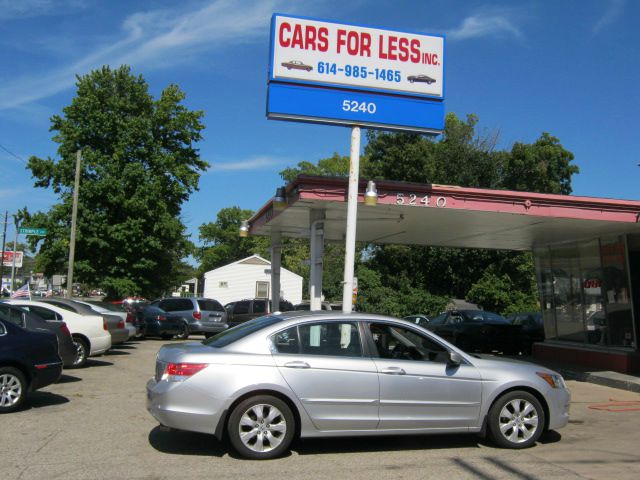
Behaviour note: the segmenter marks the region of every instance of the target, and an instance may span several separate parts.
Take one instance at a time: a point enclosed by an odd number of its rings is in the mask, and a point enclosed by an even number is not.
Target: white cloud
[[[0,86],[0,110],[13,108],[51,96],[73,86],[76,74],[83,74],[92,69],[105,65],[135,64],[136,68],[149,68],[165,64],[170,57],[172,65],[198,52],[225,48],[230,44],[255,41],[268,35],[269,22],[272,12],[282,10],[294,11],[300,9],[300,1],[287,6],[288,0],[250,0],[242,3],[242,8],[238,8],[238,3],[231,0],[215,0],[205,6],[185,13],[183,4],[173,10],[169,9],[135,13],[123,20],[121,37],[110,44],[101,46],[83,57],[56,70],[44,72],[32,77],[16,79]]]
[[[0,20],[33,17],[47,15],[58,15],[65,14],[77,9],[84,8],[85,4],[84,0],[0,0]]]
[[[460,26],[447,32],[447,40],[464,40],[483,37],[497,37],[512,36],[518,38],[522,38],[522,33],[515,23],[512,10],[503,12],[497,12],[481,13],[469,16],[463,20]]]
[[[247,159],[234,162],[222,163],[212,162],[211,171],[235,171],[258,170],[266,169],[278,165],[283,165],[289,163],[286,159],[270,157],[268,156],[255,156]]]
[[[607,10],[604,13],[599,19],[594,26],[592,30],[594,34],[598,33],[605,28],[610,25],[614,23],[621,15],[623,11],[626,4],[626,0],[610,0]]]

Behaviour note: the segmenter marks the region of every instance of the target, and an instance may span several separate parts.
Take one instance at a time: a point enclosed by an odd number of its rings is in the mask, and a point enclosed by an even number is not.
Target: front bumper
[[[567,425],[570,417],[571,392],[566,388],[558,388],[556,389],[550,389],[547,393],[546,397],[548,402],[549,412],[549,430],[559,429]]]

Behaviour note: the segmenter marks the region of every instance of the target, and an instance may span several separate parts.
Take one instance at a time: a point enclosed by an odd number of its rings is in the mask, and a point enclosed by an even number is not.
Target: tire
[[[20,408],[24,402],[27,394],[28,384],[24,375],[21,371],[13,367],[0,367],[0,413],[8,413],[16,410]]]
[[[234,450],[241,456],[245,458],[258,460],[275,458],[287,451],[294,437],[296,428],[294,415],[288,405],[278,398],[268,395],[258,395],[246,399],[236,406],[229,417],[227,428],[230,442]]]
[[[526,391],[512,391],[498,398],[491,407],[488,417],[488,427],[492,438],[498,446],[511,449],[521,449],[531,447],[538,439],[543,431],[545,423],[545,414],[542,406],[536,397]]]
[[[76,357],[72,365],[72,368],[81,368],[85,366],[90,352],[90,348],[88,342],[82,338],[78,337],[73,337],[73,342],[76,349]]]
[[[185,340],[189,338],[189,332],[188,328],[186,324],[183,324],[183,329],[180,333],[175,335],[175,338],[181,340]]]
[[[208,332],[205,332],[204,335],[205,339],[207,339],[217,334],[214,333]]]

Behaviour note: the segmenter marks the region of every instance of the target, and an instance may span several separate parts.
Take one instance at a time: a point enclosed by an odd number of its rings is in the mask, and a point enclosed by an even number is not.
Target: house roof
[[[225,271],[233,268],[240,265],[253,266],[257,265],[261,265],[266,267],[270,267],[271,263],[270,261],[262,257],[257,254],[253,254],[253,255],[237,261],[228,264],[213,270],[205,272],[205,276],[210,274],[217,273],[221,273]],[[303,278],[301,276],[284,268],[281,268],[281,272],[286,272],[291,275],[296,277]]]

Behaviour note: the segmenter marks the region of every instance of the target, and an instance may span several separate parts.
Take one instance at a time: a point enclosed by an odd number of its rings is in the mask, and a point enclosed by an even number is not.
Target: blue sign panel
[[[418,131],[424,133],[439,134],[444,128],[444,104],[440,101],[414,97],[391,95],[342,89],[302,86],[302,85],[271,82],[268,87],[267,118],[341,125],[355,125],[373,128],[407,130]]]

